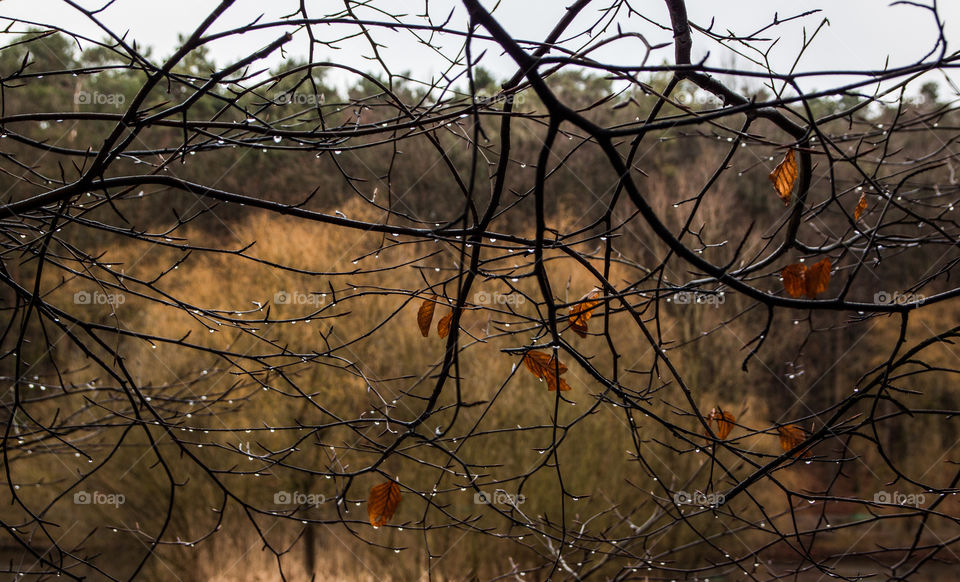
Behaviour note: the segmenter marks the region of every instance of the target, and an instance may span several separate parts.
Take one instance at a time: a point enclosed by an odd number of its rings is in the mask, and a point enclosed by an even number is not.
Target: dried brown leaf
[[[375,486],[370,489],[368,500],[368,515],[371,525],[375,527],[379,527],[386,524],[393,516],[401,500],[401,491],[399,485],[391,481],[386,482]]]
[[[523,363],[532,374],[538,378],[547,382],[549,391],[554,391],[558,389],[564,391],[572,389],[560,376],[567,371],[567,367],[554,358],[541,351],[532,350],[525,353],[523,359]]]
[[[450,331],[453,314],[453,310],[452,310],[439,320],[437,327],[437,332],[440,338],[446,338]]]
[[[556,391],[558,386],[560,391],[566,391],[571,390],[571,388],[562,377],[556,377],[551,374],[546,379],[548,386],[548,391]]]
[[[792,297],[797,298],[804,295],[812,299],[821,293],[825,292],[828,287],[832,265],[830,260],[826,257],[809,267],[801,263],[791,264],[784,268],[781,272],[786,292]]]
[[[806,292],[805,276],[806,266],[800,263],[789,265],[782,270],[781,274],[786,292],[793,298],[799,298]]]
[[[815,298],[817,294],[825,292],[829,284],[831,265],[830,259],[826,257],[806,269],[805,277],[806,295],[811,298]]]
[[[587,323],[593,314],[593,310],[600,304],[599,298],[602,292],[598,289],[594,289],[583,297],[580,302],[574,305],[570,308],[569,319],[571,325],[571,329],[581,337],[586,337],[588,331],[588,327]]]
[[[863,213],[867,207],[867,202],[866,198],[865,193],[862,193],[856,206],[854,212],[854,216],[855,220],[859,220]]]
[[[419,308],[417,316],[417,320],[420,331],[423,337],[428,337],[435,309],[436,301],[436,294],[429,299],[424,299]]]
[[[555,362],[553,357],[541,351],[531,350],[525,353],[523,357],[523,362],[531,373],[537,377],[543,379],[547,373],[547,369],[555,369]],[[563,373],[568,369],[563,364],[559,364],[559,374]]]
[[[715,432],[718,438],[722,440],[725,440],[732,430],[737,419],[730,413],[714,408],[708,416],[706,420],[716,422],[717,428]]]
[[[794,424],[777,427],[780,445],[783,451],[787,452],[801,444],[806,440],[805,434],[801,428]],[[799,457],[810,457],[810,451],[800,451],[796,456]]]
[[[793,149],[788,149],[785,153],[783,159],[769,175],[769,178],[778,194],[785,204],[789,204],[794,184],[798,176],[798,167]]]

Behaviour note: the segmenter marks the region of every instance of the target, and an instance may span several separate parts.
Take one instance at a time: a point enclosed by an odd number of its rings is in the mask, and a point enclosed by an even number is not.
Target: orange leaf
[[[804,442],[806,439],[804,432],[799,426],[792,424],[777,427],[779,435],[780,446],[784,452],[787,452]],[[799,457],[808,457],[812,454],[808,451],[802,451],[795,456]]]
[[[826,291],[830,279],[831,261],[826,257],[821,260],[807,269],[805,275],[805,280],[806,293],[808,297],[813,298],[818,294]]]
[[[786,292],[793,298],[798,298],[806,292],[805,279],[806,265],[799,263],[789,265],[782,270],[781,274]]]
[[[433,295],[431,299],[424,299],[419,308],[417,318],[419,328],[423,337],[428,337],[435,309],[436,295]]]
[[[793,149],[788,149],[784,155],[784,158],[768,176],[779,196],[783,200],[785,204],[789,204],[794,184],[798,176],[798,168]]]
[[[800,263],[788,265],[781,272],[785,290],[792,297],[797,298],[804,295],[812,299],[827,289],[829,283],[832,264],[829,259],[825,257],[810,267]]]
[[[551,358],[550,362],[548,362],[548,369],[551,373],[556,371],[561,375],[566,372],[568,368],[563,364],[557,361],[555,362],[556,358]]]
[[[717,425],[716,433],[720,440],[725,440],[732,430],[737,419],[732,414],[722,411],[717,408],[713,408],[707,419],[708,422],[715,421]]]
[[[860,218],[867,207],[867,201],[864,193],[862,193],[856,206],[854,211],[854,215],[855,221],[860,219]]]
[[[580,302],[571,307],[569,315],[569,320],[571,324],[571,329],[581,337],[586,337],[588,329],[587,323],[592,316],[593,311],[599,303],[600,289],[594,289],[582,298]]]
[[[392,481],[388,481],[371,488],[368,499],[368,514],[370,523],[374,527],[379,527],[386,524],[393,516],[401,500],[401,491],[399,485]]]
[[[530,372],[537,377],[547,382],[549,392],[558,390],[565,391],[572,389],[564,380],[565,379],[558,377],[567,371],[567,367],[561,363],[553,356],[548,356],[545,352],[532,350],[525,353],[523,358],[523,362]]]
[[[556,377],[552,374],[547,377],[548,391],[556,391],[558,384],[560,391],[566,391],[571,390],[571,388],[562,377]]]
[[[449,334],[453,315],[453,309],[451,311],[439,320],[437,327],[437,332],[440,338],[445,338]]]
[[[561,363],[558,363],[554,358],[541,351],[532,350],[525,353],[523,358],[523,362],[530,371],[537,377],[543,379],[548,373],[556,373],[558,367],[560,375],[567,371],[567,367]]]

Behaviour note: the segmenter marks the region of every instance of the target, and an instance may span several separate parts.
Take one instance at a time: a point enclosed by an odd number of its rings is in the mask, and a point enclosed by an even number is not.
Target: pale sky
[[[752,32],[772,21],[775,12],[781,19],[815,8],[823,11],[769,30],[765,35],[784,37],[769,53],[775,71],[787,73],[802,43],[804,27],[810,35],[825,17],[830,20],[799,63],[798,72],[832,69],[879,69],[889,59],[890,66],[909,64],[929,51],[935,37],[935,24],[929,11],[877,0],[825,0],[800,2],[789,0],[687,0],[688,10],[693,23],[706,28],[714,17],[714,31]],[[219,3],[215,0],[167,1],[118,0],[98,16],[107,26],[153,48],[156,57],[169,55],[176,47],[177,35],[190,32]],[[516,38],[542,40],[570,2],[563,0],[502,0],[494,14]],[[394,73],[409,70],[417,79],[427,79],[444,71],[444,59],[406,32],[376,31],[377,41],[390,47],[381,54]],[[99,39],[105,34],[79,12],[60,0],[0,0],[0,17],[24,19],[61,26]],[[240,27],[262,15],[261,22],[275,21],[296,11],[300,0],[276,0],[269,2],[238,0],[211,29],[217,31]],[[374,5],[389,13],[405,13],[404,22],[426,23],[420,15],[428,5],[433,22],[443,22],[453,8],[450,26],[466,29],[466,12],[456,0],[405,1],[385,0]],[[248,55],[294,27],[287,26],[225,39],[209,46],[215,61],[222,65]],[[365,70],[378,68],[366,58],[373,54],[364,39],[354,39],[341,44],[340,50],[317,46],[318,60],[333,60]],[[594,53],[593,57],[619,64],[639,64],[644,51],[640,40],[623,40]],[[939,2],[950,49],[960,49],[960,1]],[[697,33],[694,38],[695,58],[711,53],[707,64],[723,67],[732,64],[732,53]],[[652,44],[671,41],[671,34],[635,16],[618,20],[624,31],[641,32]],[[501,78],[514,73],[512,61],[490,49],[480,63]],[[658,23],[669,24],[663,0],[634,0],[633,6]],[[581,33],[610,1],[598,1],[595,9],[588,7],[569,30]],[[315,34],[324,39],[333,39],[357,30],[354,26],[315,26]],[[306,1],[312,18],[343,8],[342,2]],[[309,40],[301,31],[288,46],[288,54],[305,58]],[[452,57],[463,41],[458,37],[445,36],[435,39],[447,55]],[[672,47],[654,53],[648,65],[672,60]],[[383,20],[387,17],[368,8],[356,9],[360,18]],[[804,88],[823,88],[835,84],[820,78],[807,81]],[[104,6],[102,1],[77,0],[86,8]],[[282,60],[277,53],[262,63],[272,67]],[[565,45],[572,49],[582,44],[582,38]],[[482,43],[475,44],[475,55],[485,48]],[[489,9],[496,3],[484,0]]]

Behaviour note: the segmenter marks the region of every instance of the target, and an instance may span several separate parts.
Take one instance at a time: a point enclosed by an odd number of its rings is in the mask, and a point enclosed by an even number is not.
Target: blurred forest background
[[[148,538],[170,512],[171,527],[143,579],[269,580],[277,564],[247,520],[263,524],[262,534],[282,552],[287,579],[308,579],[305,572],[326,572],[316,579],[416,580],[425,569],[429,545],[436,571],[451,580],[486,579],[531,561],[542,543],[477,501],[470,485],[399,451],[381,468],[404,485],[404,499],[388,529],[366,525],[365,493],[380,477],[361,476],[338,511],[329,500],[298,514],[332,522],[306,526],[298,520],[265,520],[224,499],[220,482],[249,504],[273,512],[278,491],[336,497],[342,482],[323,473],[360,467],[375,460],[393,432],[389,423],[335,423],[390,406],[400,418],[414,415],[405,403],[430,394],[428,384],[408,390],[413,381],[436,372],[445,344],[433,334],[424,339],[415,324],[421,298],[445,291],[461,257],[451,245],[313,223],[157,186],[144,186],[110,203],[92,191],[90,210],[63,224],[58,236],[105,267],[89,275],[119,285],[101,288],[75,270],[65,250],[42,277],[47,301],[102,325],[171,338],[163,343],[126,333],[112,339],[127,372],[212,471],[202,471],[157,429],[157,447],[169,449],[169,468],[144,453],[146,437],[115,418],[131,408],[126,396],[90,362],[103,348],[25,343],[20,354],[33,379],[22,416],[11,418],[3,481],[14,479],[19,497],[46,508],[42,518],[77,555],[136,567]],[[657,330],[704,413],[717,406],[737,416],[731,439],[767,460],[781,453],[774,426],[788,420],[809,428],[890,353],[900,321],[885,315],[777,310],[773,332],[744,372],[745,344],[765,326],[766,310],[728,291],[706,302],[651,301],[644,316],[659,315]],[[395,142],[371,148],[375,136],[354,139],[332,152],[301,151],[291,140],[264,135],[262,148],[238,147],[212,130],[169,165],[135,151],[181,147],[185,136],[175,122],[163,120],[110,167],[121,176],[145,164],[166,175],[351,219],[381,222],[389,205],[391,223],[426,228],[457,219],[464,199],[433,144],[414,132]],[[452,436],[439,439],[447,446],[488,462],[480,489],[523,493],[522,513],[559,521],[559,489],[549,470],[521,482],[497,483],[543,462],[553,429],[554,396],[530,375],[515,372],[519,358],[501,350],[525,345],[540,315],[526,250],[493,240],[483,253],[517,255],[491,262],[476,291],[515,298],[513,306],[471,304],[462,316],[463,352],[457,375],[464,402],[496,401],[496,406],[461,408],[456,422],[484,430],[461,444]],[[60,156],[36,157],[35,142],[61,154],[103,139],[144,80],[102,49],[79,50],[63,35],[36,32],[28,46],[9,41],[0,54],[0,76],[13,74],[30,51],[30,74],[3,86],[0,185],[4,203],[26,198],[50,176],[75,176]],[[665,497],[641,463],[665,475],[705,477],[712,469],[708,457],[642,417],[637,419],[647,455],[639,462],[617,406],[599,406],[601,388],[572,364],[560,423],[588,415],[565,434],[557,458],[566,466],[564,486],[579,497],[565,518],[573,530],[589,515],[594,528],[615,539],[656,513]],[[860,456],[838,476],[832,463],[798,461],[750,491],[768,513],[770,533],[749,529],[736,536],[745,547],[767,547],[748,568],[758,572],[797,559],[774,534],[829,522],[838,530],[818,539],[814,552],[822,556],[880,547],[908,533],[890,521],[864,531],[841,526],[868,517],[860,504],[813,502],[785,494],[775,481],[793,490],[871,499],[881,490],[898,490],[869,440],[834,439],[817,446],[815,457]],[[767,177],[790,139],[760,120],[701,204],[699,237],[760,250],[785,211]],[[737,137],[708,123],[651,134],[634,166],[647,199],[675,231],[682,226],[689,201],[708,181]],[[834,135],[869,133],[887,148],[888,164],[908,166],[929,153],[931,134],[953,148],[958,133],[955,96],[932,82],[899,103],[871,102],[852,116],[820,126]],[[561,234],[572,231],[601,266],[600,220],[617,186],[597,146],[576,133],[561,133],[548,185],[547,225]],[[316,93],[331,128],[357,118],[369,123],[394,115],[380,83],[407,102],[427,106],[437,97],[416,83],[361,78],[344,92],[315,68],[311,87],[294,86],[285,72],[305,65],[291,60],[276,76],[240,98],[240,103],[272,124]],[[492,222],[491,231],[534,235],[532,187],[545,129],[545,110],[531,90],[514,97],[517,111],[504,209]],[[933,479],[958,459],[958,423],[920,414],[900,416],[875,435],[898,467]],[[607,127],[647,116],[657,97],[587,73],[560,72],[545,79],[561,98]],[[901,286],[958,260],[953,244],[906,248],[871,265],[875,285],[852,288],[850,299],[872,301],[878,293],[935,295],[953,283],[936,277],[911,290]],[[611,281],[621,285],[637,280],[668,251],[621,201],[612,216],[619,229]],[[895,380],[911,409],[959,409],[960,398],[950,374],[935,372]],[[547,251],[544,260],[562,302],[574,302],[597,285],[588,272],[561,251]],[[626,314],[599,315],[592,322],[637,348],[621,355],[638,370],[651,364],[653,351]],[[658,579],[693,553],[712,552],[676,527],[649,547],[631,548],[639,561],[671,548]],[[470,119],[453,118],[437,136],[452,164],[466,172],[471,163]],[[908,339],[926,336],[960,320],[960,303],[948,300],[912,314]],[[957,195],[957,180],[950,162],[908,183],[929,198]],[[868,194],[867,222],[885,203],[859,175],[834,175],[851,214],[862,191]],[[436,510],[414,500],[425,495],[468,526],[453,531],[404,528]],[[3,250],[4,269],[15,281],[32,281],[38,264],[8,239]],[[276,368],[248,373],[248,355],[264,347],[242,327],[248,326],[289,354],[272,361]],[[244,122],[209,94],[191,106],[190,118]],[[80,111],[105,115],[78,125],[55,117],[18,124],[16,116],[41,111]],[[818,119],[865,101],[851,94],[807,101]],[[497,123],[490,121],[481,137],[481,177],[497,164]],[[696,432],[696,421],[653,392],[650,409]],[[197,49],[176,67],[179,75],[208,74],[218,68]],[[824,214],[830,233],[804,232],[811,246],[851,229],[847,217]],[[77,504],[70,497],[79,490],[123,494],[122,505]],[[933,345],[923,353],[928,367],[956,366],[955,346]],[[602,336],[587,336],[577,344],[601,366],[609,356]],[[696,515],[704,531],[736,531],[737,520]],[[495,95],[502,80],[477,69],[477,92]],[[109,464],[62,497],[63,486],[92,464]],[[5,525],[24,520],[23,506],[6,502],[0,512]],[[33,561],[20,546],[4,547],[3,562]],[[180,97],[159,86],[146,102],[155,107]],[[949,540],[952,525],[931,521],[926,536]],[[813,192],[829,188],[827,164],[816,165]],[[424,427],[442,433],[455,414],[452,408]],[[124,298],[76,306],[77,293]],[[751,283],[770,292],[783,288],[775,274]],[[680,85],[692,104],[713,99],[690,85]],[[389,184],[383,181],[392,148],[400,151]],[[36,420],[57,418],[57,434],[37,429]],[[45,78],[44,71],[88,69],[86,74]],[[666,73],[643,79],[654,90],[667,85]],[[236,357],[203,356],[204,346],[224,349]],[[762,520],[754,506],[743,503],[744,521]],[[580,556],[604,571],[603,552]],[[6,286],[1,305],[8,313],[16,298]],[[0,360],[5,381],[13,377],[13,360]],[[297,442],[278,464],[269,453]],[[960,507],[952,498],[939,510],[956,516]],[[171,470],[180,486],[172,492],[162,472]],[[83,430],[93,418],[107,423],[100,431]],[[764,91],[746,84],[741,89],[763,101]],[[720,246],[701,251],[715,258],[731,249]],[[651,379],[639,374],[620,381],[642,385]],[[636,289],[644,298],[658,293],[654,285]],[[495,438],[498,430],[517,428],[510,439]],[[915,234],[919,227],[904,219],[902,232]],[[924,493],[901,482],[900,493]],[[35,319],[31,337],[46,333]],[[744,437],[744,427],[768,432]],[[901,131],[885,142],[891,123]],[[503,537],[480,533],[495,526]],[[7,412],[14,393],[3,392]],[[454,403],[445,391],[439,407]]]

